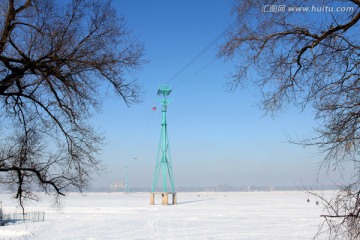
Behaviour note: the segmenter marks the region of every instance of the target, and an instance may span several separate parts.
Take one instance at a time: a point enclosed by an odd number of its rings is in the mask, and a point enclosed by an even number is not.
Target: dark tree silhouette
[[[274,1],[260,0],[238,1],[234,8],[234,12],[238,18],[237,25],[229,35],[227,41],[220,50],[219,55],[225,58],[235,59],[237,64],[236,71],[229,85],[231,89],[235,89],[250,81],[263,91],[263,107],[266,112],[273,113],[289,104],[293,104],[303,109],[309,105],[314,109],[316,118],[320,124],[317,130],[318,135],[311,139],[300,140],[300,144],[318,146],[326,155],[320,169],[339,169],[350,164],[354,169],[354,174],[350,183],[343,183],[337,196],[331,199],[323,198],[327,213],[323,215],[325,220],[322,231],[328,230],[330,238],[338,238],[359,239],[360,235],[360,161],[359,157],[360,135],[360,42],[359,34],[360,26],[360,0],[301,1],[285,0]]]
[[[86,121],[92,112],[99,110],[101,103],[101,87],[110,84],[127,105],[139,101],[139,87],[135,81],[127,81],[125,77],[142,64],[143,47],[137,40],[131,37],[123,19],[117,15],[109,1],[95,0],[80,0],[66,1],[44,0],[5,0],[0,2],[0,114],[0,126],[1,130],[0,143],[0,182],[13,189],[22,207],[24,198],[36,199],[35,190],[43,190],[56,196],[64,195],[64,191],[75,188],[81,191],[86,185],[92,173],[99,171],[100,163],[96,156],[102,141],[101,136],[88,125]]]

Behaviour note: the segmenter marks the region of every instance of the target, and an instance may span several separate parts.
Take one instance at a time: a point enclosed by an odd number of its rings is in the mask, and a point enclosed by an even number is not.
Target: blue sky
[[[259,109],[260,95],[259,90],[255,88],[240,89],[234,92],[228,92],[224,86],[229,82],[234,63],[219,59],[192,78],[187,79],[215,58],[219,45],[225,41],[222,37],[217,43],[169,84],[175,88],[169,97],[172,101],[168,108],[168,127],[175,182],[175,186],[212,186],[225,183],[233,186],[254,185],[289,185],[316,184],[317,166],[321,159],[315,148],[305,148],[287,143],[287,134],[293,138],[312,136],[315,125],[311,108],[303,112],[298,109],[288,109],[274,118],[267,116]],[[142,0],[118,0],[113,3],[118,13],[125,17],[128,27],[139,40],[144,43],[147,63],[132,77],[136,77],[143,87],[143,102],[133,105],[129,108],[118,98],[111,94],[105,99],[102,112],[93,118],[94,125],[105,134],[106,140],[101,157],[107,170],[101,177],[96,177],[93,186],[108,186],[114,181],[124,179],[125,165],[129,166],[129,187],[151,187],[160,134],[161,111],[151,111],[157,99],[156,92],[160,85],[170,79],[228,26],[235,20],[230,13],[234,1],[226,0],[202,0],[192,1],[158,0],[154,1]]]

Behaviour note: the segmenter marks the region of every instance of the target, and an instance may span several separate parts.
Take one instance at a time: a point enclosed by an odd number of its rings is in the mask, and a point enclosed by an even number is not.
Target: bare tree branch
[[[360,21],[360,2],[356,0],[343,1],[337,0],[331,0],[321,2],[332,10],[327,12],[313,12],[311,8],[319,5],[319,1],[300,1],[290,0],[270,1],[264,0],[248,1],[238,1],[234,9],[239,20],[238,24],[228,36],[228,39],[219,52],[220,57],[235,59],[241,55],[241,59],[236,61],[237,67],[230,86],[233,89],[249,81],[249,73],[256,73],[256,79],[251,83],[260,88],[263,94],[262,106],[266,112],[275,113],[286,105],[293,104],[301,109],[311,106],[315,112],[315,117],[320,124],[316,130],[317,135],[308,139],[290,140],[291,142],[305,146],[317,146],[326,156],[320,166],[326,170],[333,169],[340,171],[347,163],[354,167],[354,174],[350,183],[342,185],[338,194],[329,200],[321,198],[328,213],[323,215],[324,221],[322,228],[328,227],[330,239],[358,239],[360,235],[359,207],[360,203],[359,193],[360,175],[360,71],[360,42],[358,36],[358,32]],[[266,6],[285,6],[284,11],[270,12],[260,11]],[[335,12],[339,6],[349,10],[344,12]],[[291,6],[301,10],[295,12]]]
[[[105,84],[110,84],[118,96],[128,105],[139,101],[140,88],[137,82],[126,79],[143,64],[143,46],[131,37],[123,19],[117,15],[110,1],[94,0],[76,0],[64,3],[59,1],[25,0],[21,1],[8,0],[0,2],[0,8],[5,12],[0,17],[0,108],[2,119],[1,124],[6,130],[2,135],[0,146],[0,182],[11,188],[23,208],[25,199],[37,200],[36,191],[41,190],[56,196],[63,196],[67,190],[82,190],[87,184],[93,173],[102,169],[98,155],[103,138],[86,122],[92,113],[98,110],[101,104],[100,89]]]

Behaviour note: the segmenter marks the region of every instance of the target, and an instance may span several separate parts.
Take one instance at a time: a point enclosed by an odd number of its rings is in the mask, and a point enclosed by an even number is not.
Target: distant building
[[[125,185],[123,181],[117,181],[113,183],[110,185],[111,190],[114,191],[118,191],[122,189],[125,189]]]

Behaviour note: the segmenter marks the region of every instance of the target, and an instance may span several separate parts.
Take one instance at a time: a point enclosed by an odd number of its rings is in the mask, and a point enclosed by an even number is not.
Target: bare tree
[[[238,18],[237,25],[229,35],[227,41],[220,50],[219,55],[224,58],[235,59],[237,64],[236,71],[230,84],[230,89],[235,89],[250,81],[263,91],[263,107],[266,112],[273,113],[291,103],[303,109],[311,104],[316,113],[316,118],[320,124],[317,130],[318,135],[311,139],[304,139],[300,143],[306,145],[316,145],[327,155],[321,165],[323,169],[340,169],[346,165],[352,165],[355,172],[350,183],[345,184],[334,198],[324,201],[327,213],[323,215],[327,227],[333,239],[341,238],[358,239],[360,235],[360,192],[359,188],[360,178],[359,152],[360,142],[360,41],[359,34],[360,4],[359,0],[298,1],[286,0],[273,1],[260,0],[239,1],[233,9]]]
[[[81,191],[86,185],[92,173],[99,170],[100,162],[96,157],[103,138],[87,124],[87,120],[92,113],[101,107],[101,89],[104,84],[112,86],[117,94],[129,105],[139,100],[139,87],[135,81],[126,81],[124,77],[142,64],[143,47],[129,33],[122,18],[118,17],[110,1],[90,0],[57,1],[53,0],[5,0],[0,3],[0,95],[1,107],[0,126],[2,130],[0,142],[0,181],[13,189],[22,206],[25,198],[36,199],[35,190],[43,190],[56,196],[64,195],[64,191],[75,188]]]

